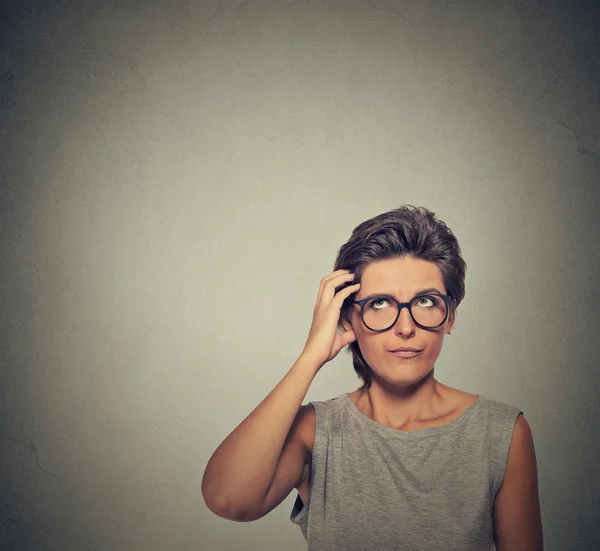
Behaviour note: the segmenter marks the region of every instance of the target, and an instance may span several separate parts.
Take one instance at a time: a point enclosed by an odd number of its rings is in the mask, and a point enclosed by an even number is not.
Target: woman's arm
[[[495,500],[493,512],[494,535],[497,551],[543,551],[543,536],[538,491],[537,468],[536,458],[531,430],[529,424],[521,413],[516,420],[508,456],[506,469],[502,485]]]
[[[357,339],[350,327],[343,333],[336,332],[343,301],[351,294],[357,291],[360,284],[349,285],[336,293],[337,288],[353,279],[354,275],[345,270],[338,270],[322,278],[308,338],[301,355],[286,375],[267,396],[218,447],[207,464],[202,481],[201,491],[208,508],[216,514],[230,520],[247,521],[261,517],[282,501],[299,482],[306,459],[310,428],[314,414],[312,407],[299,408],[314,378],[324,364],[334,358],[343,347]]]
[[[270,393],[217,448],[207,464],[202,482],[202,494],[209,509],[219,516],[236,521],[251,521],[263,516],[287,496],[301,476],[306,454],[300,434],[302,415],[301,404],[315,375],[320,367],[308,357],[302,355],[282,380]],[[274,497],[270,489],[274,480],[277,480],[278,495]]]

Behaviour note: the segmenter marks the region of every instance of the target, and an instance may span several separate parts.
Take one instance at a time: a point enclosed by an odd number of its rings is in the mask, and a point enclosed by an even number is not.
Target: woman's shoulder
[[[340,405],[346,396],[346,393],[342,395],[322,401],[312,401],[307,404],[301,406],[296,417],[295,423],[298,436],[302,442],[308,454],[312,454],[316,431],[316,422],[317,414],[316,410],[319,410],[321,414],[326,414],[326,410],[330,410],[334,409]]]
[[[522,411],[521,408],[509,401],[500,400],[487,395],[479,394],[479,401],[484,402],[487,407],[487,410],[493,413],[504,414],[504,415],[508,414],[510,416]]]
[[[509,402],[498,400],[486,394],[473,394],[457,388],[454,388],[444,385],[449,397],[449,402],[454,403],[454,407],[459,410],[464,410],[477,403],[485,404],[489,410],[496,411],[506,412],[521,411],[518,407]]]
[[[447,399],[448,407],[458,411],[461,413],[477,402],[481,396],[477,394],[473,394],[460,389],[447,386],[445,386],[447,393]]]

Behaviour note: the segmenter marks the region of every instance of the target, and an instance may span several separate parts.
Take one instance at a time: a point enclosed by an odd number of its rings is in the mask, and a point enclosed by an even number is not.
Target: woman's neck
[[[438,382],[433,378],[433,370],[428,376],[418,383],[409,387],[397,388],[391,388],[387,385],[383,385],[376,379],[372,380],[372,385],[368,388],[359,390],[353,393],[353,401],[360,411],[376,422],[394,428],[402,430],[409,427],[418,427],[420,423],[425,423],[448,414],[449,402],[449,387]]]

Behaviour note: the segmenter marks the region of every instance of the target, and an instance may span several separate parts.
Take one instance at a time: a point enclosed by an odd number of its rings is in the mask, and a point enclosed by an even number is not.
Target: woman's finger
[[[347,274],[342,274],[325,282],[323,286],[323,290],[321,296],[320,302],[323,306],[327,306],[334,298],[336,294],[336,288],[351,281],[355,278],[354,273],[345,273]]]
[[[348,274],[349,270],[345,269],[341,269],[343,270],[338,270],[331,273],[321,279],[320,284],[319,290],[315,307],[319,305],[323,294],[323,290],[326,283],[332,279],[334,279],[337,277]]]

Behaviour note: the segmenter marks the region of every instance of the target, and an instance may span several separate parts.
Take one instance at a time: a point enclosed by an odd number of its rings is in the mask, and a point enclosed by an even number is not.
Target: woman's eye
[[[384,305],[390,302],[386,299],[382,298],[377,298],[379,299],[375,299],[371,302],[370,306],[376,309],[380,309],[386,306]],[[385,304],[380,304],[383,303]]]
[[[433,305],[433,300],[429,297],[419,297],[417,301],[417,306],[427,307]]]

